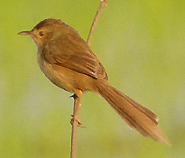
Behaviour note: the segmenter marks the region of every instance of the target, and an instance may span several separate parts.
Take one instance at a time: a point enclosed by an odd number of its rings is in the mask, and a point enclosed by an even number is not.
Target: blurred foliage
[[[92,41],[92,49],[97,55],[102,62],[108,74],[110,83],[131,97],[155,112],[160,118],[160,127],[169,138],[173,146],[169,147],[161,143],[157,143],[150,139],[145,139],[136,132],[132,131],[101,97],[92,93],[86,93],[83,97],[80,112],[80,118],[86,128],[79,128],[78,139],[78,158],[92,158],[96,157],[107,158],[134,158],[138,157],[147,158],[168,158],[183,157],[185,154],[184,146],[185,134],[185,96],[185,5],[185,1],[179,0],[157,0],[153,1],[143,0],[120,0],[114,1],[108,0],[109,7],[104,10],[101,16]],[[38,1],[20,0],[16,1],[8,0],[1,3],[0,8],[1,12],[0,17],[1,21],[0,32],[0,98],[1,102],[0,107],[0,158],[50,158],[69,157],[70,153],[70,143],[71,127],[69,123],[73,107],[73,100],[69,98],[70,94],[54,86],[42,73],[39,69],[37,63],[37,48],[30,38],[16,35],[19,31],[29,30],[40,21],[47,18],[59,18],[76,29],[86,41],[89,29],[99,4],[99,0],[78,0],[74,1],[58,0],[54,1],[50,0],[36,0]]]

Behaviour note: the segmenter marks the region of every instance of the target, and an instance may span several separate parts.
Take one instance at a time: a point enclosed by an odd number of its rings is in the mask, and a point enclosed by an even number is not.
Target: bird
[[[90,48],[86,41],[83,40],[75,29],[66,24],[59,19],[53,19],[49,18],[51,19],[46,19],[37,24],[31,31],[23,31],[17,34],[23,35],[27,35],[31,37],[36,44],[38,48],[37,57],[40,68],[45,75],[52,83],[68,92],[76,94],[79,98],[86,91],[91,91],[100,94],[111,106],[121,117],[130,127],[138,131],[141,135],[145,137],[149,137],[156,141],[166,143],[164,144],[170,145],[170,142],[159,127],[158,124],[158,117],[151,111],[147,108],[138,103],[129,97],[125,94],[118,90],[108,83],[108,77],[105,69],[98,58],[93,52]]]

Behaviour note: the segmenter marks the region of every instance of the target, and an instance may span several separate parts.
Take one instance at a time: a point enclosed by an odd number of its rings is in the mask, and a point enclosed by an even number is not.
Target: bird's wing
[[[78,35],[69,34],[67,35],[59,38],[49,42],[42,50],[46,53],[42,53],[43,57],[48,63],[57,65],[65,67],[77,72],[85,74],[92,77],[96,79],[107,79],[107,75],[104,68],[96,56],[89,48],[84,40]]]

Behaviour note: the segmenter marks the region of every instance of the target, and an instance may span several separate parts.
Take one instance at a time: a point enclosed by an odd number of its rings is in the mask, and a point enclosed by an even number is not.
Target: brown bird
[[[25,31],[18,33],[21,35],[27,35],[31,36],[34,41],[37,45],[38,49],[38,63],[40,68],[48,79],[57,86],[69,92],[74,93],[80,98],[83,91],[92,91],[100,94],[126,122],[130,127],[135,129],[145,137],[150,137],[156,141],[161,141],[169,145],[170,143],[169,141],[158,127],[157,116],[151,111],[141,105],[126,95],[110,85],[107,81],[108,78],[104,68],[99,60],[95,54],[91,50],[88,45],[79,35],[76,30],[66,24],[60,20],[54,19],[46,19],[38,24],[30,31]]]

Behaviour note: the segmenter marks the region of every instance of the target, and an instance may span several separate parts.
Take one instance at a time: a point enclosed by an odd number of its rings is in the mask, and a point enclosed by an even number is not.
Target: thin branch
[[[76,158],[77,139],[77,130],[78,126],[82,124],[78,118],[78,113],[80,105],[81,94],[79,95],[75,94],[72,96],[74,99],[74,108],[72,117],[73,117],[71,121],[72,126],[71,143],[71,156],[69,157],[73,158]],[[87,43],[90,47],[91,40],[94,32],[94,30],[96,26],[101,13],[105,6],[106,8],[107,4],[107,1],[109,0],[99,0],[101,1],[100,5],[96,14],[90,30],[87,41]]]
[[[73,117],[71,121],[72,127],[71,142],[71,158],[76,158],[76,154],[77,140],[77,131],[78,127],[81,123],[78,118],[78,114],[80,105],[80,98],[82,97],[78,97],[75,93],[73,96],[70,96],[74,98],[74,108],[72,117]]]
[[[96,14],[92,24],[91,27],[90,32],[89,30],[89,34],[87,39],[87,43],[90,47],[90,45],[94,31],[95,28],[97,24],[99,18],[101,14],[101,13],[106,6],[107,8],[107,1],[109,0],[100,0],[101,2]]]

